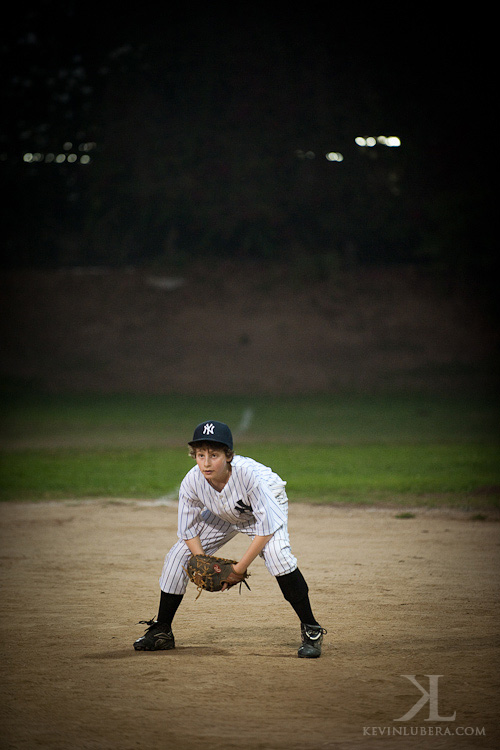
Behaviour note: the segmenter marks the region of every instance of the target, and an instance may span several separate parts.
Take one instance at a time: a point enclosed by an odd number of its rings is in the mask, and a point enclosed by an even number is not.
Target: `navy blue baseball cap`
[[[187,444],[192,445],[203,442],[215,442],[227,446],[231,451],[233,448],[233,438],[230,428],[224,423],[210,420],[201,423],[195,428],[192,440]]]

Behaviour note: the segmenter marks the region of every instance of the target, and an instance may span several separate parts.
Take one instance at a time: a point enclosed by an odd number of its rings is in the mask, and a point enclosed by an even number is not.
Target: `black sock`
[[[161,591],[160,603],[158,612],[157,621],[162,623],[170,628],[176,612],[183,598],[183,595],[170,594],[163,591]]]
[[[276,579],[285,599],[289,602],[302,623],[312,625],[318,625],[312,611],[308,593],[308,585],[299,569],[298,568],[291,573],[281,576],[277,576]]]

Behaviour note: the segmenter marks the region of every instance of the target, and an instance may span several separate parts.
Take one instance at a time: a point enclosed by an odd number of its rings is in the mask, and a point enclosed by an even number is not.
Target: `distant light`
[[[71,150],[73,145],[71,142],[68,141],[64,143],[63,148],[66,152],[67,151]]]
[[[52,153],[43,154],[38,152],[33,153],[31,152],[25,152],[22,157],[24,162],[29,163],[35,163],[40,162],[61,164],[65,162],[73,164],[78,162],[82,164],[88,164],[91,160],[90,156],[86,153],[79,157],[77,153],[64,154],[66,153],[60,153],[56,155]]]
[[[310,150],[306,152],[300,149],[295,150],[295,154],[299,159],[303,160],[305,159],[312,160],[316,157],[314,152]]]
[[[341,162],[345,159],[344,158],[342,154],[338,152],[328,152],[325,156],[328,161],[333,162]]]
[[[26,152],[23,156],[23,161],[27,162],[28,163],[39,162],[43,161],[43,154],[36,152],[37,153]]]
[[[376,137],[356,137],[355,142],[358,146],[363,147],[373,147],[378,144],[383,145],[387,147],[399,147],[401,144],[401,140],[396,136],[392,136],[388,137],[381,135]]]

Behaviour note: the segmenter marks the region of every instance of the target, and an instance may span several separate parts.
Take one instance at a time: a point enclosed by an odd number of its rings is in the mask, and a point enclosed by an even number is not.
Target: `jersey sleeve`
[[[260,478],[256,478],[256,480],[248,494],[255,520],[255,531],[258,536],[265,536],[275,533],[286,521],[286,514],[284,510],[276,501],[267,483]]]
[[[194,538],[199,532],[200,516],[204,506],[202,502],[197,495],[194,484],[192,480],[191,471],[184,479],[181,484],[179,492],[178,519],[178,538],[184,540]]]

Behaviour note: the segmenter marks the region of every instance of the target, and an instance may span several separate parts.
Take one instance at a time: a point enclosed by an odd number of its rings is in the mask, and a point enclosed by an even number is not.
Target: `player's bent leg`
[[[160,579],[161,596],[157,620],[140,621],[149,626],[144,635],[135,641],[133,645],[135,650],[140,651],[167,650],[175,649],[175,641],[171,626],[172,621],[185,593],[188,581],[186,569],[191,553],[184,541],[178,540],[166,555]],[[206,554],[213,554],[224,544],[236,535],[237,531],[229,524],[225,522],[212,522],[209,518],[208,523],[200,530],[199,535],[202,546]]]
[[[321,654],[323,636],[327,632],[319,624],[313,614],[309,597],[309,589],[306,581],[297,565],[296,559],[291,552],[286,527],[281,534],[277,534],[273,544],[266,545],[264,559],[268,568],[275,576],[284,597],[290,604],[299,618],[301,625],[301,645],[298,651],[299,658],[318,658]]]
[[[297,560],[291,550],[287,526],[285,524],[275,532],[260,554],[269,572],[274,576],[281,576],[293,572],[297,567]]]
[[[185,593],[188,581],[188,577],[185,569],[191,553],[184,541],[180,540],[172,546],[165,558],[161,575],[159,581],[161,590],[167,593],[181,595]]]

